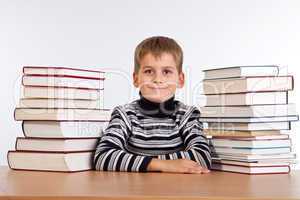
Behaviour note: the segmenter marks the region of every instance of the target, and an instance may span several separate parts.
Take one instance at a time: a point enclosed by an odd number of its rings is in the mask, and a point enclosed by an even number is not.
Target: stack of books
[[[19,137],[16,139],[15,150],[8,152],[8,163],[11,169],[70,172],[89,170],[92,169],[92,163],[93,153],[96,147],[98,140],[110,117],[110,111],[103,108],[104,72],[98,71],[68,68],[58,67],[28,67],[23,68],[22,86],[23,92],[19,104],[16,108],[14,114],[15,120],[22,121],[22,128],[24,137]]]
[[[200,121],[208,123],[204,131],[210,137],[210,141],[213,158],[213,169],[218,170],[251,174],[289,173],[290,169],[290,164],[295,161],[295,155],[291,150],[291,140],[288,134],[282,133],[291,129],[291,122],[299,120],[296,112],[295,105],[288,102],[288,92],[294,89],[293,76],[279,76],[279,66],[243,66],[204,70],[203,91],[206,98],[206,105],[200,108],[201,112]]]

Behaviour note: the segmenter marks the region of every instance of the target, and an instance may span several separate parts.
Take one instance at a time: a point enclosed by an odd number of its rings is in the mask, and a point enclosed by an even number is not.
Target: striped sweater
[[[94,158],[94,166],[96,170],[113,171],[145,171],[152,158],[156,158],[164,160],[186,158],[194,161],[207,168],[211,168],[211,157],[208,143],[202,131],[203,127],[199,120],[200,112],[195,106],[188,106],[179,101],[174,100],[174,97],[160,104],[149,101],[141,96],[140,99],[113,109],[110,121],[98,143]]]

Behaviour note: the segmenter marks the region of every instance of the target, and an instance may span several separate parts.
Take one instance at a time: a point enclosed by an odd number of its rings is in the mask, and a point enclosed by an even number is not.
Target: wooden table
[[[300,171],[293,172],[290,174],[268,175],[256,175],[254,176],[222,172],[214,172],[204,175],[180,174],[156,173],[135,173],[113,172],[101,172],[93,171],[74,173],[33,172],[31,171],[16,171],[4,166],[0,168],[0,199],[64,199],[125,199],[129,200],[140,199],[176,199],[180,200],[187,199],[228,199],[285,199],[300,199]]]

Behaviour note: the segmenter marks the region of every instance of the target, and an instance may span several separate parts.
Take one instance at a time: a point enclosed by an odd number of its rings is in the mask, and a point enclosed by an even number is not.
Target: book
[[[283,154],[292,152],[290,147],[281,147],[263,148],[246,148],[228,147],[219,147],[211,146],[211,149],[214,154],[231,154],[235,155],[240,154],[249,154],[253,155],[257,154],[261,155],[276,154]]]
[[[108,121],[23,121],[22,124],[23,136],[31,138],[97,138],[102,136],[104,130],[108,124]]]
[[[225,123],[209,122],[207,125],[208,132],[209,131],[214,132],[218,132],[227,131],[223,133],[227,133],[235,131],[239,132],[240,131],[267,131],[269,132],[273,130],[290,130],[291,124],[290,126],[290,122],[286,122],[282,121],[284,122],[263,122],[239,123],[229,123],[231,122]]]
[[[230,131],[222,130],[204,129],[203,131],[205,135],[214,136],[215,136],[240,137],[258,136],[264,136],[275,135],[279,135],[282,133],[278,130],[274,130],[260,131],[242,131],[228,130]]]
[[[275,65],[260,65],[256,66],[239,66],[229,67],[217,68],[205,70],[203,70],[204,74],[204,79],[212,79],[229,78],[233,78],[247,76],[278,76],[279,72],[279,67]]]
[[[223,164],[236,165],[250,167],[258,167],[275,166],[281,166],[285,165],[296,164],[296,161],[293,159],[274,159],[255,161],[243,161],[229,160],[216,158],[212,158],[212,162],[216,164]]]
[[[67,172],[73,172],[91,170],[92,168],[92,161],[94,152],[74,152],[70,153],[44,152],[36,152],[14,151],[9,151],[7,155],[8,164],[11,169],[25,170],[44,171]]]
[[[287,153],[277,154],[266,154],[262,155],[258,154],[229,154],[219,153],[217,154],[213,153],[212,156],[215,159],[221,159],[237,161],[252,162],[256,162],[260,161],[261,162],[267,160],[277,160],[290,159],[294,159],[296,158],[296,154],[291,152]]]
[[[93,151],[97,148],[96,147],[98,141],[98,138],[74,138],[70,139],[64,138],[57,139],[53,138],[27,138],[17,137],[15,147],[16,151],[29,151],[50,152],[70,152],[89,151]]]
[[[64,75],[71,76],[87,77],[96,78],[104,78],[105,72],[101,71],[93,70],[80,69],[76,68],[64,67],[50,67],[42,66],[44,67],[36,66],[24,66],[23,69],[23,74],[30,75],[53,75],[66,76]]]
[[[243,93],[227,94],[205,95],[205,106],[236,106],[255,105],[260,105],[281,104],[288,104],[288,92],[251,92],[249,93]]]
[[[95,100],[100,99],[101,96],[103,96],[103,88],[101,89],[81,89],[75,88],[57,87],[37,86],[23,86],[23,93],[22,91],[23,98],[49,98],[70,99],[80,99]]]
[[[291,116],[279,116],[261,117],[201,117],[200,115],[199,119],[200,121],[205,122],[211,122],[228,123],[254,123],[273,122],[282,122],[293,121],[297,121],[299,120],[299,116],[298,115],[295,115]]]
[[[290,116],[297,115],[295,104],[284,104],[282,105],[263,105],[241,106],[229,106],[207,107],[201,107],[200,109],[201,113],[201,117],[219,117],[223,118],[230,117],[263,117],[284,116]]]
[[[72,108],[76,109],[77,108],[96,109],[100,109],[102,106],[102,102],[99,100],[87,100],[79,99],[81,100],[75,99],[48,99],[38,98],[34,99],[22,98],[19,101],[19,106],[17,107],[30,108]]]
[[[27,86],[37,86],[58,87],[76,88],[83,89],[103,89],[104,87],[104,79],[102,78],[89,78],[85,77],[67,76],[47,75],[23,75],[22,80],[22,85]]]
[[[245,135],[237,136],[223,135],[211,136],[207,136],[207,139],[213,139],[211,138],[220,139],[236,139],[245,141],[250,140],[277,140],[288,139],[290,138],[288,134],[271,134],[269,135],[251,135],[249,136]]]
[[[290,171],[290,166],[288,165],[282,165],[264,166],[256,166],[250,167],[241,165],[237,165],[223,164],[214,163],[213,162],[212,167],[213,170],[231,172],[247,174],[274,174],[289,173]]]
[[[203,80],[203,93],[207,95],[208,94],[226,94],[235,93],[256,92],[279,91],[284,91],[293,90],[294,85],[293,80],[293,76],[272,76],[268,77],[246,77],[227,79],[223,79]]]
[[[57,120],[64,121],[108,121],[110,118],[111,111],[107,109],[77,109],[61,108],[57,109],[53,108],[16,108],[14,113],[14,117],[16,121],[29,120],[38,120],[36,121],[43,120],[50,120],[59,121]]]
[[[291,140],[289,139],[268,139],[260,140],[256,139],[250,140],[246,140],[234,138],[230,139],[223,138],[213,138],[210,140],[210,145],[214,146],[215,147],[219,147],[238,148],[272,148],[287,147],[291,147]]]

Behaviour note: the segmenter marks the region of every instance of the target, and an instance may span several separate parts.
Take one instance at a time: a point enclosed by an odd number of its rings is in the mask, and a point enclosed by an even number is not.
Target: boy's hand
[[[198,174],[207,173],[211,172],[209,170],[201,166],[196,162],[191,160],[185,159],[170,160],[166,160],[152,159],[148,166],[147,170],[150,171],[159,171],[163,172],[180,173],[193,173]]]

